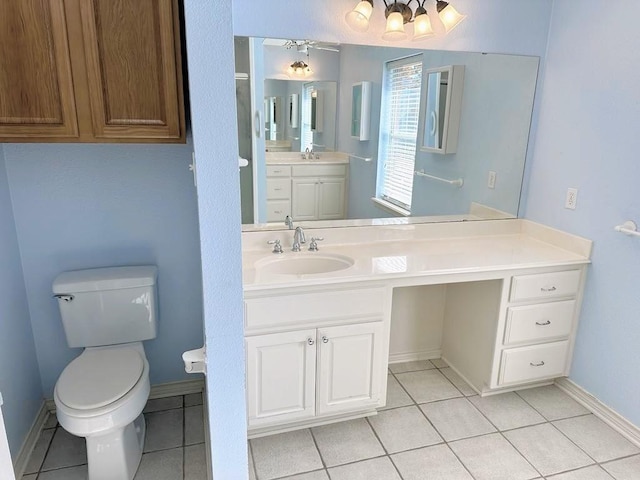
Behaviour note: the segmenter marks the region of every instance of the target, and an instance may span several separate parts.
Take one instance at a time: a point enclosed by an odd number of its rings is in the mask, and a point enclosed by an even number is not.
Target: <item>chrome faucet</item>
[[[294,252],[299,252],[301,249],[301,244],[305,244],[306,240],[305,235],[303,229],[299,226],[295,229],[294,233],[294,237],[293,241],[292,250]]]
[[[285,224],[288,228],[289,230],[293,229],[293,220],[288,214],[285,219]]]

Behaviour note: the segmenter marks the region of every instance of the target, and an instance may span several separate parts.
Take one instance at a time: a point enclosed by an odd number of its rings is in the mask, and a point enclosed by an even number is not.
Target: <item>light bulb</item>
[[[457,26],[461,22],[467,17],[461,14],[449,3],[445,8],[439,11],[439,16],[442,21],[444,26],[447,33]]]
[[[389,14],[387,18],[386,29],[382,37],[384,40],[388,40],[392,41],[397,40],[402,40],[408,37],[404,28],[404,21],[403,16],[399,11],[394,11]]]
[[[302,67],[298,67],[300,66],[296,67],[295,72],[298,76],[299,75],[303,74],[303,70]]]
[[[414,21],[414,35],[412,39],[415,41],[424,39],[433,36],[434,34],[430,20],[429,16],[425,13],[420,13],[417,9],[416,14]]]
[[[287,73],[290,75],[292,75],[295,71],[292,65],[290,65],[287,70]]]
[[[360,32],[364,32],[368,30],[370,17],[372,13],[373,7],[372,3],[367,0],[363,0],[358,3],[354,9],[345,15],[345,19],[347,23],[352,29]]]

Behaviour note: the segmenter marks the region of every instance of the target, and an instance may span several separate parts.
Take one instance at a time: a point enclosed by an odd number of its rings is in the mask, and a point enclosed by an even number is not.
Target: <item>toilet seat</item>
[[[115,402],[124,396],[134,388],[143,374],[145,363],[139,352],[133,348],[107,348],[103,349],[87,349],[67,366],[60,376],[56,385],[56,393],[59,401],[70,408],[77,410],[92,410],[104,407]]]

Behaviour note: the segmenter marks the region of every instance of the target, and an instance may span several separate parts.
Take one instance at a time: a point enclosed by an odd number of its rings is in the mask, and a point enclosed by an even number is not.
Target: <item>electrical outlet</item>
[[[577,188],[568,188],[566,196],[565,204],[565,208],[574,210],[576,209],[578,190]]]
[[[496,172],[494,171],[489,171],[488,180],[487,184],[488,188],[493,189],[495,188],[496,178]]]

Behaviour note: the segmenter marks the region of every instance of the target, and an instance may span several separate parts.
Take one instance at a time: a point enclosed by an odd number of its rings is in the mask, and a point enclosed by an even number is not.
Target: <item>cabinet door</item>
[[[344,218],[345,198],[345,178],[321,178],[319,182],[318,219],[321,220],[340,219]]]
[[[379,402],[382,382],[386,377],[382,356],[382,321],[361,324],[324,328],[318,330],[318,398],[318,415],[326,414],[377,406]]]
[[[54,137],[74,138],[78,134],[64,5],[62,0],[20,0],[0,2],[0,139],[19,141],[31,138]]]
[[[253,426],[299,420],[315,416],[315,376],[316,360],[315,329],[310,330],[246,337],[247,367],[247,398],[249,427]]]
[[[179,28],[177,6],[177,0],[147,0],[125,1],[101,0],[80,0],[88,85],[94,134],[96,138],[147,139],[173,141],[180,141],[184,137]]]
[[[313,220],[317,219],[318,185],[318,178],[293,178],[292,183],[292,213],[293,219],[297,221],[306,220]]]

